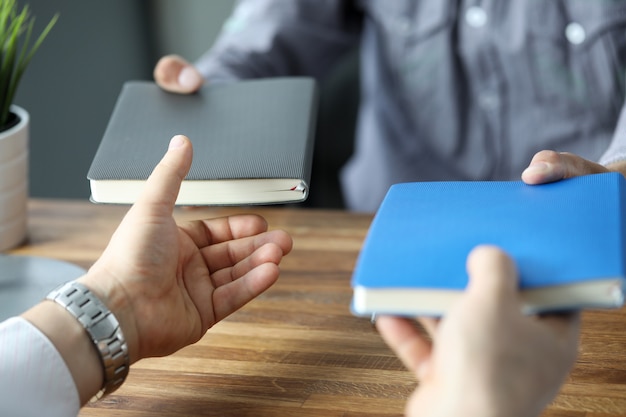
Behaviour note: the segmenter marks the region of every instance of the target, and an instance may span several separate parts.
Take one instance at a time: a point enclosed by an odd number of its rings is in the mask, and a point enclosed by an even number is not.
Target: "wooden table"
[[[283,260],[280,281],[262,296],[211,329],[201,341],[168,357],[143,360],[134,365],[125,385],[111,396],[82,410],[81,416],[320,416],[326,417],[401,416],[407,396],[417,387],[414,380],[379,337],[367,319],[353,317],[349,312],[351,271],[371,218],[367,215],[284,207],[249,209],[266,217],[272,227],[287,230],[294,238],[294,251]],[[560,395],[543,415],[593,417],[626,416],[626,308],[616,311],[585,312],[579,359]],[[52,200],[31,200],[29,207],[30,241],[13,253],[36,255],[69,261],[88,268],[99,255],[126,210],[123,206],[94,205],[88,202]],[[245,211],[231,208],[176,210],[177,219],[214,217]]]

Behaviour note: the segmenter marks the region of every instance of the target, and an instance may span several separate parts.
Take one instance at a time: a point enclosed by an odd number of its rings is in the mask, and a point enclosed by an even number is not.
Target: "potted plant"
[[[28,138],[29,116],[27,111],[13,103],[14,97],[23,74],[34,55],[56,22],[58,15],[54,16],[34,42],[32,42],[34,20],[27,5],[20,10],[15,0],[0,0],[0,251],[14,247],[23,241],[26,236],[26,214],[28,194]]]

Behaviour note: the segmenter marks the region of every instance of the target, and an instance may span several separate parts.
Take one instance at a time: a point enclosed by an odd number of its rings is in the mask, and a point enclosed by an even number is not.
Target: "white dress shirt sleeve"
[[[79,395],[71,375],[63,359],[49,339],[38,329],[25,319],[18,317],[14,317],[0,323],[0,415],[20,417],[33,416],[65,417],[77,415],[80,409]]]

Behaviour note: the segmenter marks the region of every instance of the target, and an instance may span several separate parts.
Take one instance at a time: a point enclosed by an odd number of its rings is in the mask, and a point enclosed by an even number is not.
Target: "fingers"
[[[191,167],[193,152],[191,142],[185,136],[177,135],[171,139],[168,150],[147,180],[145,187],[133,209],[140,210],[147,208],[151,210],[160,208],[165,211],[154,214],[159,214],[170,215],[173,209],[182,182]]]
[[[271,231],[258,236],[238,239],[209,246],[203,251],[204,261],[210,271],[211,283],[213,290],[213,304],[212,320],[204,320],[203,328],[205,329],[229,315],[259,295],[275,283],[279,275],[279,263],[291,247],[291,237],[284,232],[280,231]],[[196,305],[203,305],[204,301],[196,298],[196,291],[190,294]],[[224,256],[219,252],[234,252]]]
[[[204,249],[202,253],[216,287],[237,279],[258,265],[268,262],[278,264],[285,255],[289,252],[291,239],[287,233],[276,230],[252,237],[239,239],[216,245],[212,245]]]
[[[419,316],[418,321],[424,329],[425,332],[432,338],[432,337],[436,332],[438,327],[441,320],[441,318],[437,317],[420,317]]]
[[[488,305],[512,305],[516,306],[519,302],[518,297],[518,283],[517,272],[514,263],[503,251],[496,247],[484,245],[476,248],[469,254],[467,261],[467,270],[469,275],[468,296]]]
[[[266,231],[268,227],[266,220],[260,216],[252,214],[245,214],[204,220],[187,222],[180,225],[180,228],[184,230],[192,239],[197,246],[201,248],[214,244],[244,237],[256,235]]]
[[[203,221],[208,244],[213,244],[246,237],[258,235],[259,233],[267,231],[268,227],[267,221],[261,216],[253,214],[247,214],[207,220]]]
[[[202,85],[204,81],[202,76],[195,67],[179,56],[173,55],[168,55],[161,58],[155,67],[153,74],[156,83],[163,89],[170,92],[186,94],[192,93],[198,90]]]
[[[263,217],[251,214],[238,215],[201,221],[189,222],[180,226],[191,238],[196,246],[200,249],[211,274],[223,269],[232,267],[242,261],[264,245],[272,243],[280,250],[280,257],[288,254],[292,249],[293,241],[290,235],[283,231],[279,230],[267,232],[267,223]]]
[[[606,172],[609,170],[603,166],[570,153],[543,150],[539,152],[533,157],[529,166],[522,174],[522,180],[528,184],[538,184],[552,182],[577,176]]]
[[[274,263],[264,263],[247,272],[247,273],[240,278],[225,285],[217,287],[213,294],[213,301],[215,322],[218,322],[239,309],[262,293],[274,284],[278,278],[279,274],[279,267]]]
[[[383,338],[389,346],[400,359],[408,369],[419,377],[430,360],[432,347],[430,342],[411,320],[403,318],[388,316],[379,316],[376,321],[376,327]]]

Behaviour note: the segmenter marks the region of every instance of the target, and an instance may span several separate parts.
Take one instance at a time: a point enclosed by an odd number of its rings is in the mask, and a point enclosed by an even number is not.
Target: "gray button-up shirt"
[[[391,183],[407,181],[440,180],[493,180],[518,179],[535,152],[544,149],[570,152],[605,164],[626,158],[626,115],[624,111],[626,48],[626,0],[515,0],[511,1],[415,0],[241,0],[214,47],[195,64],[210,81],[297,74],[321,77],[346,51],[360,45],[362,94],[354,155],[340,174],[347,207],[363,211],[375,211]]]

